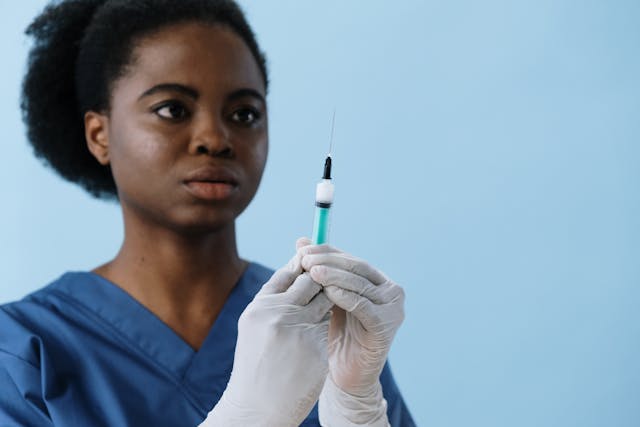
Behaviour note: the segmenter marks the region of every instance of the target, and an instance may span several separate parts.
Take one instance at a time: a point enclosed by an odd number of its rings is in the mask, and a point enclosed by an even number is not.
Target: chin
[[[212,233],[216,233],[229,228],[234,228],[236,217],[240,214],[234,209],[220,207],[204,206],[194,209],[193,206],[189,209],[185,209],[177,212],[165,219],[165,224],[171,229],[177,233],[189,236],[201,236]]]

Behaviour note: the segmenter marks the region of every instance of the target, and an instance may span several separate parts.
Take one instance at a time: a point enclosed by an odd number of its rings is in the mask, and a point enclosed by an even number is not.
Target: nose
[[[223,118],[210,117],[204,117],[197,121],[191,142],[190,143],[189,152],[196,155],[203,154],[219,157],[232,158],[234,153],[230,139],[229,130],[225,124]]]

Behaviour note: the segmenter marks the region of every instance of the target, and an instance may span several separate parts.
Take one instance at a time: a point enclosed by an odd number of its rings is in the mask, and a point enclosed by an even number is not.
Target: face
[[[230,224],[245,209],[257,190],[266,162],[268,139],[264,81],[256,61],[241,38],[226,27],[187,23],[168,27],[140,40],[134,49],[131,64],[113,85],[109,114],[88,113],[85,118],[89,148],[101,163],[110,164],[123,210],[164,227],[201,233],[215,230]]]

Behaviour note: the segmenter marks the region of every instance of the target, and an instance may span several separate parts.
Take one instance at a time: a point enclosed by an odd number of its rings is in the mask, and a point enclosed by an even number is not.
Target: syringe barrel
[[[330,216],[330,207],[321,207],[316,204],[315,213],[313,230],[312,237],[312,244],[318,245],[328,243],[329,230]]]
[[[334,194],[334,186],[330,179],[322,179],[317,185],[316,189],[314,227],[313,225],[312,242],[314,244],[321,244],[328,243],[330,218],[330,209],[333,202]]]

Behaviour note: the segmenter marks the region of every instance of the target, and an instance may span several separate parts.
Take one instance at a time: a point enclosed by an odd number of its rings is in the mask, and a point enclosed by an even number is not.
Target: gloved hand
[[[299,251],[288,264],[276,272],[250,303],[240,317],[233,369],[228,385],[220,400],[200,427],[214,427],[254,426],[275,427],[298,426],[307,416],[317,401],[328,372],[327,345],[330,310],[333,304],[321,290],[321,286],[314,282],[308,273],[302,274]]]
[[[319,400],[320,423],[324,426],[387,426],[386,407],[379,379],[395,334],[404,319],[404,292],[402,288],[366,262],[327,245],[309,246],[302,247],[302,267],[310,274],[312,279],[324,287],[324,292],[335,305],[329,328],[329,374]]]

